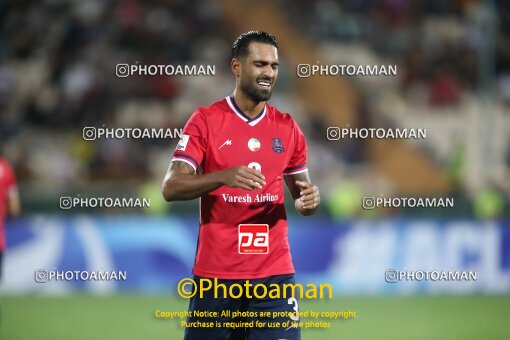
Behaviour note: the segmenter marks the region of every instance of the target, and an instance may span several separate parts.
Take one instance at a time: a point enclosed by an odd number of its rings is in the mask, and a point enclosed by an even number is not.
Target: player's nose
[[[274,79],[276,74],[276,70],[274,69],[269,65],[265,67],[264,68],[262,73],[262,77],[264,77],[268,79],[269,80],[273,81]]]

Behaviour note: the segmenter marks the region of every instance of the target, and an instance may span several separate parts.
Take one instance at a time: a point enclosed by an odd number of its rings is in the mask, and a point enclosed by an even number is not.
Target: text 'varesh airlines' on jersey
[[[284,176],[307,171],[306,164],[306,144],[304,136],[294,119],[288,114],[284,114],[266,103],[262,111],[255,117],[250,119],[237,106],[232,97],[228,97],[210,106],[197,109],[186,124],[182,138],[176,148],[172,161],[183,161],[190,165],[197,171],[201,168],[203,174],[230,168],[239,165],[245,165],[261,172],[265,177],[266,185],[259,189],[251,191],[239,188],[232,188],[224,185],[202,196],[200,200],[200,226],[198,246],[193,274],[202,277],[215,277],[223,279],[250,279],[294,273],[288,240],[288,227],[284,204]]]

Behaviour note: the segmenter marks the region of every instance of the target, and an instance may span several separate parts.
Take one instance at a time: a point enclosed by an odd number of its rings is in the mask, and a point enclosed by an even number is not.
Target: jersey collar
[[[232,111],[240,118],[251,126],[254,126],[263,119],[266,113],[266,105],[264,105],[264,106],[260,113],[256,116],[252,118],[251,118],[244,113],[237,105],[234,100],[233,96],[227,96],[226,99],[227,102]]]

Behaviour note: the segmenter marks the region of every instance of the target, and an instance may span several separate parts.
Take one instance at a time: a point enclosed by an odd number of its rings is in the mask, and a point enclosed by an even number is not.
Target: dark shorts
[[[223,298],[223,288],[219,288],[217,294],[218,298],[214,298],[214,288],[206,291],[201,299],[197,294],[190,299],[188,323],[193,323],[193,327],[185,327],[184,340],[267,340],[280,339],[301,340],[301,329],[297,327],[298,315],[298,299],[292,297],[292,288],[287,287],[286,295],[283,297],[283,284],[295,284],[294,274],[267,277],[261,279],[239,280],[217,280],[218,284],[224,284],[227,289],[235,284],[245,287],[247,280],[253,286],[248,297],[245,290],[245,295],[238,298],[231,297]],[[217,312],[218,317],[204,317],[194,314],[194,312],[204,312]],[[276,292],[274,284],[280,287],[281,297],[269,296],[270,291]],[[260,284],[267,287],[267,295],[263,298],[264,292],[263,286],[257,289],[257,294],[253,294],[253,287]],[[214,327],[195,327],[203,323],[214,323]],[[236,297],[240,291],[235,285],[232,289]],[[199,286],[200,277],[194,277],[195,283]],[[262,312],[272,314],[260,316]],[[244,325],[253,325],[253,327],[241,327]],[[234,312],[238,312],[238,316],[234,317]]]

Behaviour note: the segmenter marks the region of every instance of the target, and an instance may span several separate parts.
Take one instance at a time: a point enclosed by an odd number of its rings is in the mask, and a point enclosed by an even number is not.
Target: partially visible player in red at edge
[[[163,195],[167,201],[200,199],[200,228],[193,274],[198,286],[200,278],[218,278],[219,282],[228,286],[235,284],[243,285],[248,280],[253,285],[281,285],[294,283],[294,271],[288,239],[288,226],[284,203],[284,181],[289,189],[298,212],[306,216],[314,213],[320,202],[319,190],[310,180],[307,165],[307,149],[304,134],[290,114],[281,112],[267,103],[279,73],[278,44],[274,36],[266,32],[252,31],[239,35],[232,47],[231,70],[237,79],[234,93],[208,107],[200,107],[192,115],[185,126],[183,135],[175,151],[163,184]],[[187,321],[190,326],[185,329],[184,339],[300,339],[300,329],[296,323],[298,319],[298,300],[293,298],[255,298],[252,291],[250,297],[232,298],[216,298],[210,293],[201,298],[196,296],[191,299],[189,309],[192,315]],[[250,312],[252,316],[262,312],[279,312],[280,318],[252,317],[237,320],[226,316],[215,319],[195,317],[193,311],[208,311],[220,313],[225,310]],[[228,322],[244,321],[266,322],[279,322],[292,327],[267,327],[250,328],[221,326]],[[211,328],[201,326],[212,321],[217,323]]]
[[[20,206],[18,190],[17,188],[15,175],[11,167],[7,161],[0,157],[0,280],[2,276],[2,270],[3,254],[6,250],[5,221],[6,216],[17,216],[20,212]]]

